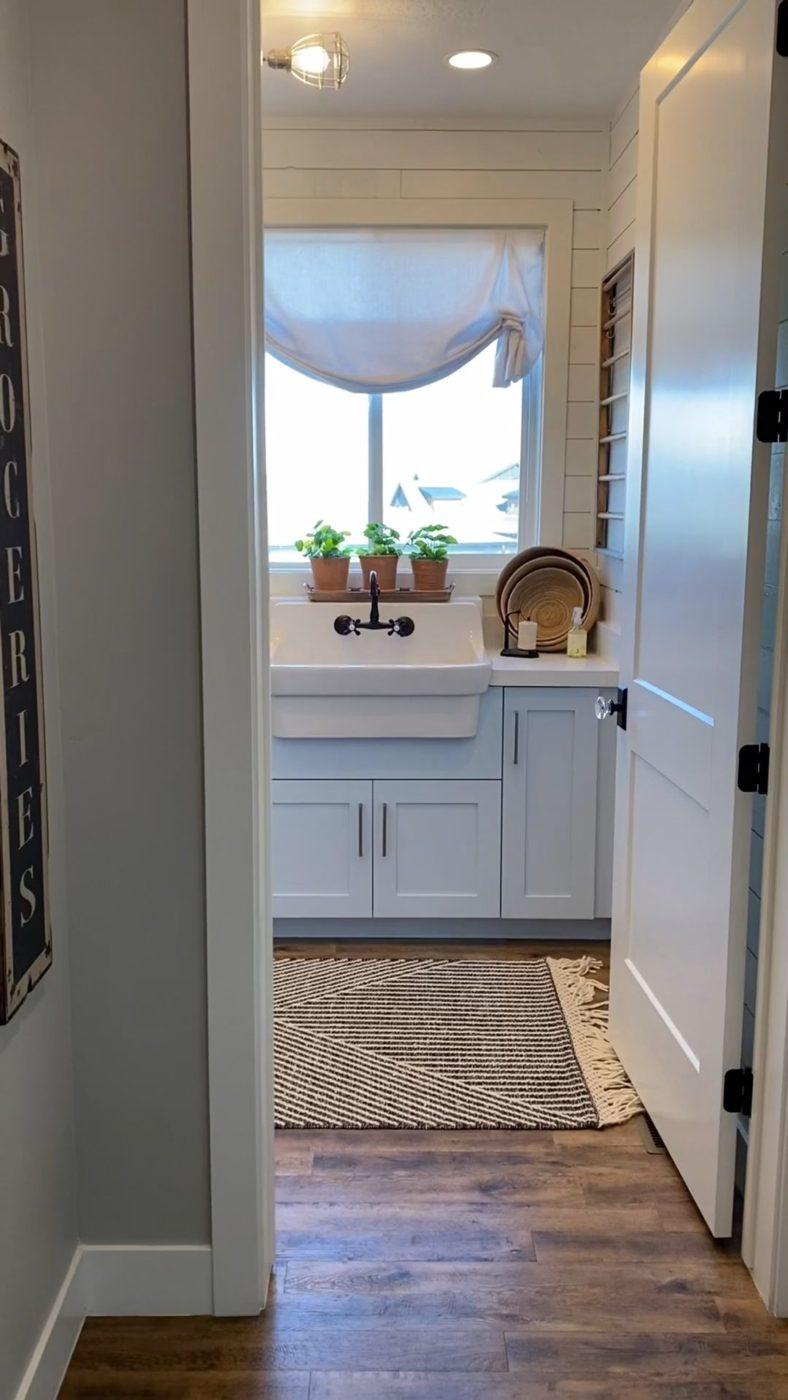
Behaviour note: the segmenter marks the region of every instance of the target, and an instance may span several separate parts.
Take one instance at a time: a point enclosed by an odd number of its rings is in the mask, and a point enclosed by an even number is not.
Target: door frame
[[[207,936],[207,997],[211,1166],[211,1219],[214,1313],[250,1316],[264,1307],[273,1254],[272,945],[268,868],[269,740],[268,578],[266,565],[262,401],[262,174],[259,78],[260,26],[258,0],[187,0],[197,469],[202,616]],[[762,941],[771,976],[759,978],[755,1108],[750,1141],[756,1145],[747,1188],[744,1253],[757,1285],[769,1308],[788,1314],[788,1041],[788,647],[783,644],[773,691],[773,790],[767,821],[765,882],[773,895],[766,902]],[[788,562],[788,539],[783,531],[782,620],[788,626],[785,567]],[[670,38],[695,22],[695,6],[679,21]]]
[[[268,592],[263,449],[262,182],[259,0],[187,0],[194,366],[202,647],[209,1111],[213,1304],[216,1315],[254,1315],[265,1305],[274,1251],[273,1180],[272,934],[268,847],[270,797],[269,736]]]

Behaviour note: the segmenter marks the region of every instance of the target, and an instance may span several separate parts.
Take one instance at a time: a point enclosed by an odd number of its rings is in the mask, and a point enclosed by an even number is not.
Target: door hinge
[[[727,1112],[739,1114],[747,1117],[751,1116],[753,1097],[753,1072],[751,1068],[742,1067],[727,1071],[724,1076],[723,1091],[723,1107]]]
[[[756,433],[757,440],[763,443],[788,443],[788,389],[768,390],[760,393],[757,400]]]
[[[747,793],[756,793],[764,795],[768,792],[770,749],[768,743],[743,745],[739,751],[738,762],[737,785],[740,790]]]
[[[617,725],[625,731],[627,727],[628,695],[628,689],[619,687],[617,690],[617,701],[611,703],[611,714],[616,714]]]
[[[777,9],[776,46],[776,50],[779,56],[788,57],[788,0],[780,0]]]

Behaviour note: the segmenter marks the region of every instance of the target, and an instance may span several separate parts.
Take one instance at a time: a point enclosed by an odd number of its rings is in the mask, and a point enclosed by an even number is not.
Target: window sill
[[[475,566],[469,561],[468,567],[449,568],[448,583],[454,583],[456,596],[494,596],[500,571],[511,556],[502,556],[500,566]],[[311,571],[297,562],[277,561],[269,564],[269,589],[271,596],[302,596],[305,586],[311,579]],[[351,568],[350,579],[351,586],[360,586],[360,572]]]

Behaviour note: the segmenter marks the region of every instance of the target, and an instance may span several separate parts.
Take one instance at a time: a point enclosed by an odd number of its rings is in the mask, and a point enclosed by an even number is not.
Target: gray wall
[[[79,1229],[85,1242],[203,1242],[209,1239],[209,1206],[198,591],[190,308],[185,4],[176,0],[28,0],[34,34],[34,96],[42,161],[42,260],[62,692],[79,1180]]]
[[[7,1400],[15,1391],[73,1256],[76,1243],[75,1174],[66,912],[64,896],[63,814],[57,681],[58,677],[48,478],[46,417],[41,348],[41,290],[38,261],[35,177],[36,161],[31,138],[26,0],[0,0],[0,137],[17,150],[21,157],[29,344],[31,442],[34,503],[37,522],[42,621],[42,657],[45,701],[51,844],[50,896],[53,931],[54,964],[8,1027],[0,1027],[0,1400]]]

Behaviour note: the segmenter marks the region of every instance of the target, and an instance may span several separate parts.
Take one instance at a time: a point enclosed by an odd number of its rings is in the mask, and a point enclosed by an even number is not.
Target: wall
[[[636,84],[619,105],[610,125],[605,224],[605,272],[610,271],[632,251],[635,245],[638,133],[638,88]]]
[[[32,137],[29,96],[29,50],[26,0],[0,0],[0,137],[18,151],[21,159],[29,352],[32,481],[38,540],[50,834],[50,901],[53,932],[54,964],[8,1026],[0,1027],[0,1104],[2,1108],[2,1143],[0,1161],[0,1400],[13,1396],[73,1256],[77,1237],[71,1046],[64,863],[63,806],[55,603],[52,551],[46,409],[41,338],[41,287],[38,250],[39,221],[36,200],[36,157]]]
[[[594,543],[595,484],[598,381],[598,312],[605,232],[602,208],[608,159],[607,123],[534,121],[516,130],[419,128],[408,125],[363,127],[352,124],[304,127],[264,123],[264,194],[268,198],[314,199],[315,223],[319,224],[321,198],[451,199],[474,198],[571,198],[574,203],[570,369],[567,414],[566,471],[564,489],[563,544],[573,549],[591,550]]]
[[[87,1242],[203,1242],[209,1238],[205,953],[198,589],[190,306],[185,8],[181,0],[28,0],[35,41],[34,96],[42,155],[42,261],[57,574],[73,971],[80,1236]]]

